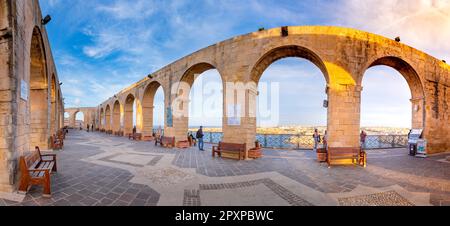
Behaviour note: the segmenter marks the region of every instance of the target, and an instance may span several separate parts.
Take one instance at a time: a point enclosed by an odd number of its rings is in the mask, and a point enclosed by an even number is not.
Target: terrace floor
[[[38,205],[71,206],[168,206],[277,206],[372,205],[450,205],[450,162],[443,161],[450,153],[421,159],[408,156],[407,150],[399,149],[368,151],[368,168],[354,167],[333,167],[329,169],[326,164],[318,163],[312,151],[264,150],[265,157],[259,160],[241,161],[212,158],[209,145],[206,152],[201,152],[194,148],[183,150],[176,149],[172,150],[155,147],[153,143],[131,141],[123,137],[115,137],[99,133],[70,130],[64,150],[58,153],[58,162],[59,172],[52,176],[52,198],[43,198],[40,187],[32,187],[27,195],[0,193],[0,205],[14,205],[33,206]]]

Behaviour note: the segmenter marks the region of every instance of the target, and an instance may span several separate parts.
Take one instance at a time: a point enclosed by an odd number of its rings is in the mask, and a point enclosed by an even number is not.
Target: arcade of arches
[[[191,54],[165,67],[146,78],[120,92],[97,107],[97,118],[105,119],[99,127],[107,130],[112,124],[112,130],[122,128],[117,120],[111,119],[111,106],[127,106],[131,97],[137,102],[136,119],[138,132],[148,133],[152,127],[152,105],[154,90],[161,85],[164,89],[165,99],[165,135],[176,137],[177,142],[185,140],[189,119],[188,112],[189,100],[185,87],[191,87],[197,75],[211,69],[216,69],[221,76],[224,90],[223,100],[223,129],[225,142],[246,143],[248,148],[253,148],[256,131],[256,121],[257,85],[264,71],[275,61],[290,57],[298,57],[310,61],[320,69],[327,83],[326,93],[328,97],[327,124],[329,135],[329,146],[334,147],[359,147],[362,81],[365,73],[369,68],[381,65],[395,69],[406,79],[412,94],[411,104],[412,120],[412,128],[424,129],[424,135],[428,140],[428,154],[450,151],[449,103],[450,97],[448,90],[450,83],[450,66],[444,62],[403,44],[380,36],[357,30],[344,28],[315,26],[317,27],[288,27],[288,36],[283,36],[280,28],[257,32],[224,41]],[[230,124],[227,117],[228,107],[242,105],[240,125]],[[126,110],[121,110],[119,114],[131,114]],[[180,111],[184,114],[174,114]]]
[[[152,132],[155,91],[162,86],[164,94],[164,135],[175,137],[177,141],[187,140],[189,101],[185,87],[193,84],[197,75],[211,69],[217,69],[223,82],[223,142],[246,143],[248,149],[255,147],[256,124],[257,85],[263,72],[275,61],[289,57],[299,57],[310,61],[321,70],[327,83],[326,92],[328,96],[327,123],[329,136],[328,143],[330,147],[359,147],[361,97],[363,76],[367,69],[381,64],[395,69],[406,79],[412,94],[412,127],[424,129],[424,135],[428,142],[428,154],[450,151],[450,129],[449,108],[450,66],[444,62],[396,41],[366,32],[345,28],[319,26],[278,28],[260,31],[232,38],[200,50],[165,67],[118,93],[94,108],[65,109],[60,85],[45,29],[41,23],[41,12],[37,1],[7,1],[0,2],[0,61],[9,63],[0,65],[0,99],[1,103],[0,114],[0,191],[13,191],[17,183],[17,161],[20,155],[37,145],[44,149],[48,147],[48,138],[63,126],[65,112],[69,113],[69,126],[75,126],[76,114],[82,111],[85,123],[93,124],[98,129],[129,133],[135,125],[138,132],[148,134]],[[228,117],[229,108],[241,109],[239,123]],[[24,18],[19,21],[12,19],[20,15]]]
[[[18,160],[20,156],[38,146],[42,149],[48,149],[50,137],[64,126],[64,108],[63,97],[58,76],[47,36],[46,28],[40,23],[42,19],[38,1],[8,1],[0,1],[0,63],[0,117],[0,192],[14,190],[18,180]],[[20,20],[13,19],[20,15]]]

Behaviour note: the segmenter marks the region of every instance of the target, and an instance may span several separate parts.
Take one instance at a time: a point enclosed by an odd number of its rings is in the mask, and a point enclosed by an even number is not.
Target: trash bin
[[[409,143],[409,155],[411,156],[415,156],[417,152],[417,143]]]

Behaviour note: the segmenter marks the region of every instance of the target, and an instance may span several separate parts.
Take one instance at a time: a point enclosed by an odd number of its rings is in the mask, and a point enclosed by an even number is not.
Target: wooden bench
[[[128,139],[131,140],[139,141],[142,140],[142,134],[140,133],[133,133],[135,134],[130,133],[129,135],[128,133]]]
[[[156,147],[159,143],[162,147],[164,147],[168,148],[166,147],[174,148],[175,146],[175,137],[168,137],[162,136],[161,138],[157,138],[155,141],[155,145]]]
[[[237,159],[231,156],[237,156],[239,161],[240,160],[245,160],[246,144],[242,144],[228,143],[220,142],[218,146],[213,146],[212,155],[214,157],[215,157],[217,153],[219,157]]]
[[[256,159],[261,158],[263,157],[262,152],[262,147],[259,142],[255,142],[255,148],[249,150],[248,153],[248,158]]]
[[[38,146],[35,151],[25,156],[20,156],[20,165],[21,177],[19,189],[19,192],[26,193],[31,185],[43,185],[43,197],[51,197],[51,180],[50,176],[52,172],[57,172],[57,166],[56,155],[52,154],[42,155]]]
[[[359,160],[362,152],[361,148],[345,148],[347,147],[339,148],[335,148],[329,147],[327,153],[327,160],[328,166],[337,165],[350,165],[360,164]],[[347,160],[351,160],[351,164],[349,161],[344,161]],[[337,162],[339,163],[334,163]]]
[[[51,148],[54,149],[58,150],[63,149],[64,143],[63,139],[59,138],[55,135],[52,135],[50,138],[50,140]]]

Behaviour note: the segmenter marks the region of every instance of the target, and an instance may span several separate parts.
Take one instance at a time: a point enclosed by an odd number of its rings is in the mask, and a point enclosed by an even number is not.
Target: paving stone
[[[277,172],[286,177],[303,185],[320,192],[333,193],[352,192],[359,185],[377,188],[399,185],[409,192],[419,192],[431,193],[430,202],[434,205],[448,205],[450,198],[450,164],[438,161],[444,158],[441,156],[418,160],[414,158],[410,158],[405,150],[376,150],[369,153],[369,164],[367,169],[356,167],[334,167],[330,169],[324,164],[318,164],[315,160],[315,153],[308,151],[285,151],[269,150],[264,154],[270,157],[249,161],[237,161],[217,158],[213,159],[210,152],[200,152],[194,148],[181,151],[158,148],[143,142],[128,143],[126,138],[115,138],[96,133],[88,134],[71,131],[66,141],[65,151],[58,153],[58,160],[61,166],[60,172],[52,176],[52,199],[42,199],[42,188],[34,185],[22,203],[18,203],[0,199],[0,206],[5,205],[122,205],[152,206],[157,205],[160,201],[161,194],[154,190],[151,185],[138,184],[129,182],[136,176],[127,170],[95,164],[81,160],[103,153],[100,145],[109,145],[111,150],[121,150],[129,146],[133,151],[145,154],[161,156],[151,167],[161,164],[163,156],[174,155],[171,166],[180,168],[187,171],[193,170],[199,174],[212,177],[226,177],[233,178],[238,175],[250,175],[258,173],[268,173]],[[232,183],[223,183],[199,184],[198,188],[185,194],[180,194],[188,197],[182,205],[201,205],[201,190],[214,190],[246,188],[260,184],[267,186],[278,196],[284,199],[291,205],[310,205],[304,199],[288,189],[268,178],[263,180],[236,181]],[[387,203],[397,199],[393,195],[386,199],[380,198]],[[362,197],[352,203],[360,202],[366,198]],[[376,157],[386,154],[390,157]],[[197,196],[196,190],[200,192]],[[174,186],[183,186],[179,184]]]

